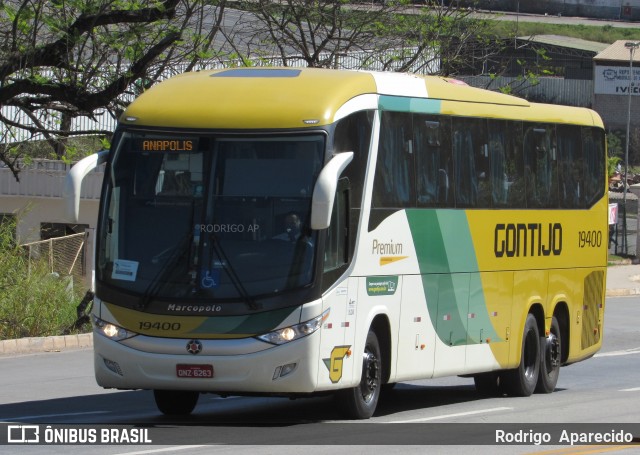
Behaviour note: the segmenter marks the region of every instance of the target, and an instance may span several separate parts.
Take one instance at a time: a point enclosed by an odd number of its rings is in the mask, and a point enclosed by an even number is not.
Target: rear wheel
[[[373,331],[369,331],[367,337],[363,355],[363,361],[362,374],[360,383],[357,387],[343,390],[337,392],[336,397],[344,415],[348,418],[355,419],[366,419],[372,416],[376,408],[382,385],[382,362],[381,353],[378,340],[376,335]]]
[[[505,389],[508,394],[514,396],[529,396],[534,392],[538,379],[540,367],[540,345],[538,325],[536,319],[532,314],[528,314],[525,325],[522,342],[521,362],[518,368],[504,372]]]
[[[190,391],[158,390],[154,390],[154,398],[158,408],[163,414],[176,416],[181,415],[188,415],[192,412],[196,405],[199,397],[199,393]]]
[[[553,316],[549,336],[540,338],[540,347],[541,355],[539,376],[535,390],[538,393],[550,393],[554,391],[559,377],[561,358],[561,334],[558,320]]]

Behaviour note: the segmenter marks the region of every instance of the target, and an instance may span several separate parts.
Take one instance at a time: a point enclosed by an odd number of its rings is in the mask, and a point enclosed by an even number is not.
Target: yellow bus
[[[121,116],[110,150],[86,158],[71,169],[66,185],[71,219],[77,217],[79,188],[83,176],[98,164],[107,162],[96,238],[95,295],[93,311],[96,383],[105,388],[153,390],[158,409],[165,414],[190,414],[201,393],[300,397],[334,393],[346,417],[360,419],[372,417],[381,390],[398,382],[454,375],[472,377],[479,393],[527,396],[534,392],[549,393],[556,387],[560,366],[587,359],[601,348],[607,252],[606,148],[603,122],[589,109],[531,103],[515,97],[474,88],[451,79],[395,73],[285,68],[238,68],[185,74],[162,82],[136,99]]]

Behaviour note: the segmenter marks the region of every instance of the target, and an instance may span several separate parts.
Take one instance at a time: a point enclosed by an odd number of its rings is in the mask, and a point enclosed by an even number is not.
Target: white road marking
[[[514,408],[508,407],[498,407],[496,408],[492,408],[473,411],[444,415],[435,416],[423,418],[399,421],[381,422],[379,423],[393,423],[391,424],[408,423],[425,422],[429,421],[449,419],[449,418],[464,417],[468,416],[488,413],[495,412],[512,410]]]
[[[619,390],[622,392],[633,392],[640,391],[640,387],[636,387],[636,388],[625,389]]]
[[[636,348],[634,348],[625,350],[615,351],[600,353],[595,354],[594,357],[620,356],[636,354],[640,354],[640,347]]]

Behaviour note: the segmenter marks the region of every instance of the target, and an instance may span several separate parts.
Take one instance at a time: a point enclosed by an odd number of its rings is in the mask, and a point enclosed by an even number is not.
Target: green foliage
[[[620,163],[621,159],[620,157],[614,156],[609,156],[607,159],[607,174],[608,178],[611,178],[616,172],[618,163]]]
[[[514,22],[508,21],[491,21],[497,35],[507,38],[513,38],[514,35],[519,36],[552,35],[564,36],[604,43],[612,43],[617,40],[630,39],[640,39],[640,29],[636,28],[627,28],[613,27],[609,25],[599,26],[560,24],[525,22],[520,21],[517,26],[517,30],[514,30]]]
[[[0,118],[0,144],[16,144],[31,140],[46,140],[58,158],[68,161],[83,153],[66,142],[69,137],[96,134],[106,135],[111,132],[97,128],[79,131],[72,128],[73,119],[81,116],[94,117],[103,113],[118,118],[136,91],[130,88],[139,81],[144,81],[139,93],[165,77],[167,69],[190,70],[204,61],[215,58],[214,36],[218,33],[223,0],[18,0],[7,2],[0,0],[0,105],[8,107],[11,118]],[[8,155],[0,147],[0,161],[10,167],[17,178],[20,167],[14,153]]]
[[[618,157],[621,159],[624,154],[623,145],[624,140],[623,135],[625,133],[618,131],[614,131],[607,134],[607,143],[608,155],[611,157]]]
[[[76,306],[81,297],[74,290],[67,278],[54,276],[49,272],[47,261],[28,259],[26,250],[15,243],[14,237],[16,222],[12,219],[5,219],[0,225],[0,297],[0,339],[61,335],[65,329],[71,326],[76,318]]]

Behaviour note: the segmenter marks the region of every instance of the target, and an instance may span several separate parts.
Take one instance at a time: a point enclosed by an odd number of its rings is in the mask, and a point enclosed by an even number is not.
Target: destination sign
[[[137,139],[136,148],[138,151],[147,152],[155,151],[160,152],[188,152],[196,149],[196,140],[192,139],[158,138],[151,138],[147,139]]]

